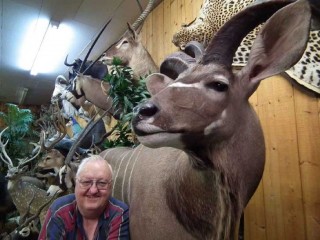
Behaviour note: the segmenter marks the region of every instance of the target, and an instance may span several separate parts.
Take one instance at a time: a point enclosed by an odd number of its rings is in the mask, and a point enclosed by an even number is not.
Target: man
[[[129,232],[129,215],[128,206],[124,203],[112,197],[111,198],[112,184],[112,170],[110,165],[104,159],[97,155],[95,155],[83,160],[79,166],[76,176],[75,194],[70,194],[59,198],[54,201],[47,212],[46,218],[39,235],[39,240],[50,239],[73,239],[77,240],[116,239],[130,239]]]

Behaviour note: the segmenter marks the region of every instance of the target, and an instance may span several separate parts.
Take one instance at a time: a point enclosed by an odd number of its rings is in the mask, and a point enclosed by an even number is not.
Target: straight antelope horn
[[[143,22],[146,18],[150,12],[153,6],[154,2],[154,0],[150,0],[146,8],[141,14],[138,18],[131,26],[132,29],[136,31],[138,28]],[[109,46],[104,52],[109,52],[107,51],[113,47],[113,46],[119,42],[119,40]],[[129,27],[119,39],[121,39],[129,32],[130,28],[131,27]],[[100,56],[101,57],[103,54]],[[129,23],[128,25],[130,25]]]
[[[82,131],[77,139],[72,145],[65,159],[65,165],[69,165],[70,162],[77,148],[86,136],[93,128],[99,121],[101,119],[108,113],[109,109],[107,109],[96,121],[94,120],[98,113],[98,112],[96,113],[94,117],[91,118],[91,119],[86,126],[86,128]]]
[[[117,127],[117,125],[116,125],[108,132],[107,132],[99,139],[98,140],[95,144],[97,146],[98,146],[103,143],[103,141],[113,133]]]
[[[86,71],[82,72],[84,65],[88,58],[93,48],[101,35],[107,26],[108,26],[112,19],[110,19],[104,26],[99,33],[92,44],[83,61],[82,62],[81,66],[80,67],[79,72],[85,74],[85,73],[89,68],[90,70],[91,65],[86,69],[84,70]]]

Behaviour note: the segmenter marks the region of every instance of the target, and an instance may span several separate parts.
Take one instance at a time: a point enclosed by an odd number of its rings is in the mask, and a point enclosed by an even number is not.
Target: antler
[[[18,168],[23,165],[24,165],[29,162],[36,158],[41,152],[42,149],[41,146],[34,143],[29,143],[35,146],[35,149],[33,149],[37,151],[31,158],[27,158],[20,160],[19,158],[19,163]]]
[[[0,158],[1,158],[3,162],[7,164],[9,168],[12,168],[13,167],[13,163],[11,159],[8,155],[6,151],[6,146],[9,140],[6,141],[6,143],[3,143],[2,138],[3,133],[10,127],[7,127],[1,131],[0,136],[0,148],[1,146]]]
[[[7,164],[9,169],[12,168],[14,168],[13,163],[6,151],[6,145],[7,145],[9,140],[8,140],[4,143],[3,144],[2,137],[3,133],[9,128],[7,127],[1,131],[0,136],[0,149],[1,147],[0,157],[3,162]],[[29,162],[36,158],[40,153],[42,148],[34,143],[31,143],[29,144],[36,145],[37,152],[30,158],[20,159],[19,160],[18,168],[23,165],[24,165]]]
[[[44,129],[41,131],[41,135],[40,142],[42,149],[49,150],[53,148],[53,146],[64,138],[66,134],[67,133],[65,120],[61,114],[57,102],[53,103],[51,108],[50,111],[51,115],[53,118],[50,123],[52,127],[53,124],[55,130],[59,133],[59,136],[47,146],[45,145],[46,135],[46,129]]]

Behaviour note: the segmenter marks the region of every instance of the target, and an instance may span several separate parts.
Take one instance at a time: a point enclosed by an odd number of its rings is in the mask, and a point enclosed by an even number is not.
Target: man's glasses
[[[88,189],[95,183],[97,189],[101,190],[105,190],[109,187],[107,186],[113,181],[111,180],[107,181],[99,180],[86,180],[80,179],[78,178],[77,180],[79,184],[80,187],[86,189]]]

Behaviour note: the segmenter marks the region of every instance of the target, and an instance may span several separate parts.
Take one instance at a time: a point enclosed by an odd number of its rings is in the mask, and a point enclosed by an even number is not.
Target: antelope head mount
[[[112,65],[112,61],[114,57],[121,59],[123,65],[130,67],[133,71],[133,78],[136,80],[147,75],[158,71],[158,67],[156,65],[154,61],[149,53],[143,45],[139,33],[142,27],[144,21],[148,15],[151,11],[155,0],[150,0],[146,8],[139,17],[132,25],[128,23],[128,29],[118,41],[110,46],[104,53],[101,59],[104,63],[108,65]]]
[[[150,214],[142,220],[133,213],[130,219],[134,224],[132,236],[145,236],[137,226],[143,222],[147,232],[155,231],[156,236],[162,236],[173,230],[160,216],[170,217],[174,215],[171,225],[177,220],[176,228],[183,226],[184,231],[198,239],[231,239],[235,230],[235,224],[239,219],[244,208],[254,193],[262,177],[265,159],[265,147],[263,133],[258,119],[248,100],[258,87],[262,80],[282,72],[294,65],[301,57],[305,49],[309,33],[311,13],[309,3],[304,0],[300,0],[293,3],[282,1],[269,1],[249,7],[235,16],[222,27],[211,41],[199,59],[195,59],[183,53],[177,53],[168,57],[159,68],[161,72],[150,75],[147,79],[147,88],[153,97],[135,108],[132,126],[140,142],[149,148],[140,148],[140,155],[148,159],[148,167],[142,169],[147,172],[152,168],[152,176],[157,175],[159,167],[166,165],[163,179],[152,179],[152,183],[162,183],[152,187],[163,194],[165,199],[157,202],[161,211],[151,210],[146,206],[153,204],[148,200],[138,200],[144,202],[139,203],[133,199],[135,193],[130,192],[130,206],[133,212],[137,209],[143,209]],[[255,27],[268,19],[254,42],[247,65],[238,72],[234,73],[231,66],[233,56],[242,39]],[[157,216],[158,226],[166,226],[166,231],[154,229],[144,221],[151,221],[152,216]],[[154,200],[154,195],[151,191],[142,193]],[[177,235],[171,239],[182,239],[183,234]],[[182,150],[176,155],[168,153],[178,150]],[[139,161],[143,161],[141,156],[136,162],[135,169]]]

